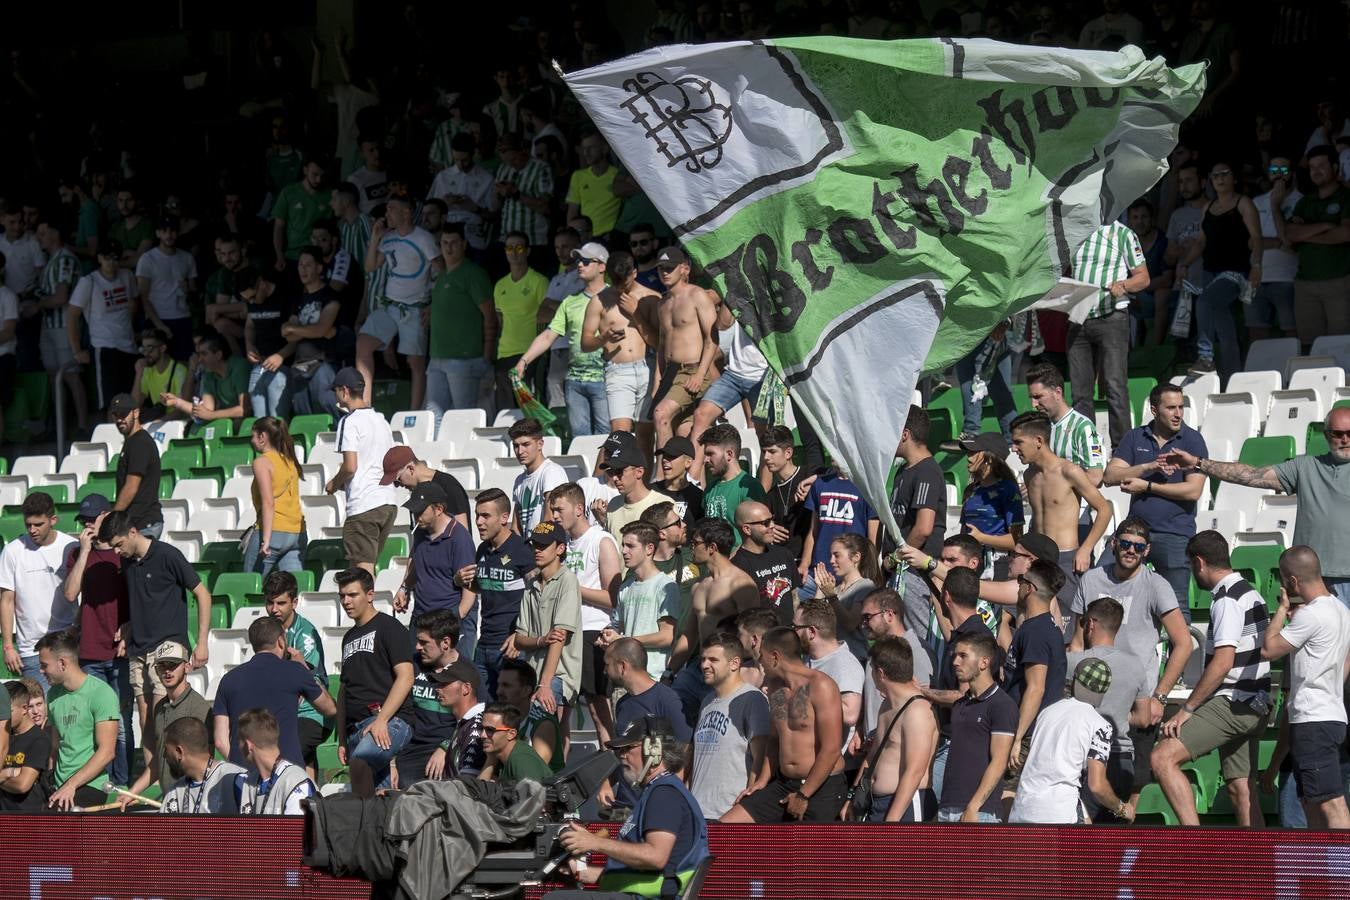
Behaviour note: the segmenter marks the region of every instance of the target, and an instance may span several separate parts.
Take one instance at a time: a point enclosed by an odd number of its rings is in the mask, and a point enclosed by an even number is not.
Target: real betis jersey
[[[45,265],[40,275],[38,285],[38,294],[41,299],[55,295],[62,284],[66,285],[72,290],[82,276],[81,264],[75,254],[67,247],[62,246]],[[48,328],[63,328],[65,321],[65,307],[43,310],[43,327]]]
[[[297,612],[290,627],[286,629],[286,646],[298,649],[304,657],[305,663],[316,675],[327,688],[322,642],[315,626]],[[301,699],[297,716],[324,724],[324,718],[307,700]]]
[[[1075,409],[1071,408],[1062,418],[1052,424],[1050,447],[1056,455],[1073,463],[1084,469],[1100,469],[1105,467],[1105,458],[1101,440],[1093,422]]]

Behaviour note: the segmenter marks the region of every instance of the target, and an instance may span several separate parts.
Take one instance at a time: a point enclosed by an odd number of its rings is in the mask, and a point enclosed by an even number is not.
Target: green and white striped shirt
[[[506,163],[499,167],[495,176],[498,182],[513,182],[519,190],[519,195],[501,199],[499,233],[503,236],[514,229],[529,235],[532,246],[546,245],[548,241],[548,217],[529,208],[521,202],[521,197],[542,198],[551,198],[554,188],[552,172],[544,162],[531,158],[522,169],[516,170]]]
[[[1057,421],[1052,423],[1050,444],[1052,450],[1056,455],[1073,463],[1084,469],[1103,469],[1105,464],[1105,457],[1101,440],[1092,420],[1071,407],[1066,414]]]
[[[461,120],[447,119],[440,124],[435,131],[428,155],[429,160],[433,163],[437,171],[447,168],[453,163],[452,148],[451,144],[455,136],[467,130],[469,124]]]
[[[1131,270],[1145,263],[1144,255],[1136,235],[1124,225],[1114,221],[1097,228],[1075,251],[1072,269],[1074,279],[1103,287],[1088,318],[1107,316],[1116,310],[1128,308],[1128,297],[1116,298],[1106,289],[1111,284],[1128,278]]]
[[[372,223],[369,216],[363,213],[350,223],[344,219],[339,221],[341,247],[349,253],[354,265],[364,267],[365,255],[372,232]]]
[[[46,262],[39,277],[37,291],[37,295],[41,299],[55,295],[62,284],[68,285],[72,292],[75,286],[82,276],[81,264],[75,254],[68,247],[64,246]],[[43,328],[64,328],[65,318],[65,308],[43,310]]]

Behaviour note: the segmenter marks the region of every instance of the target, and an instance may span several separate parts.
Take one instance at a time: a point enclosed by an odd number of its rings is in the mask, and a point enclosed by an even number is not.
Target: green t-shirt
[[[518,282],[509,274],[497,281],[492,294],[495,309],[501,314],[501,333],[498,340],[498,358],[503,359],[521,355],[528,349],[537,332],[536,315],[549,286],[549,280],[537,271],[529,268]]]
[[[315,626],[297,612],[292,624],[286,631],[287,646],[297,648],[304,657],[305,663],[311,670],[321,675],[325,672],[322,642]],[[305,699],[301,698],[297,716],[324,724],[324,717]]]
[[[258,271],[251,265],[247,264],[236,272],[223,267],[219,268],[208,277],[205,288],[205,303],[218,303],[218,296],[223,294],[240,302],[244,302],[239,293],[256,285]]]
[[[552,755],[548,765],[551,771],[555,773],[563,768],[565,762],[563,737],[562,728],[556,714],[545,712],[538,704],[530,703],[530,711],[525,720],[521,723],[520,740],[532,746],[534,733],[544,722],[552,722],[554,726],[554,734],[552,742]]]
[[[704,506],[705,516],[722,519],[732,525],[736,548],[741,545],[741,535],[735,525],[735,512],[739,504],[747,500],[755,500],[767,504],[768,498],[759,481],[746,472],[742,472],[733,479],[720,481],[708,487],[704,495]]]
[[[604,381],[602,350],[586,352],[581,350],[581,334],[587,306],[592,297],[584,291],[567,297],[562,301],[549,325],[549,329],[569,339],[569,363],[566,378],[571,381],[594,383]]]
[[[1350,247],[1343,243],[1335,244],[1300,243],[1296,246],[1299,263],[1297,278],[1301,280],[1320,281],[1340,278],[1350,274]],[[1350,218],[1350,189],[1340,185],[1336,191],[1326,198],[1319,197],[1316,192],[1304,194],[1294,208],[1293,217],[1301,220],[1306,224],[1328,223],[1335,226]]]
[[[146,241],[155,242],[155,230],[151,221],[143,215],[134,227],[128,227],[126,220],[120,220],[109,227],[109,237],[119,242],[126,251],[133,252],[137,251],[142,243]]]
[[[303,155],[297,150],[293,149],[283,155],[269,150],[267,157],[266,169],[267,175],[267,185],[269,190],[279,192],[287,186],[299,181],[302,176],[304,165]]]
[[[297,181],[286,185],[280,192],[272,210],[272,218],[284,221],[286,226],[286,258],[292,260],[297,259],[302,248],[310,243],[312,231],[315,224],[331,214],[330,205],[330,192],[321,190],[313,194],[306,191],[302,183]]]
[[[240,394],[247,394],[250,376],[250,365],[242,356],[233,356],[226,360],[226,371],[224,375],[218,375],[210,371],[204,371],[197,387],[197,394],[202,397],[213,396],[217,409],[231,408],[236,405]]]
[[[468,359],[484,356],[483,317],[480,304],[492,295],[490,279],[484,270],[476,263],[466,260],[453,270],[442,273],[433,284],[431,298],[429,356],[434,359]]]
[[[55,781],[59,788],[92,757],[96,749],[95,725],[102,722],[118,722],[120,718],[119,702],[116,693],[103,681],[94,677],[86,677],[82,685],[73,692],[59,686],[52,687],[48,695],[49,717],[59,733],[60,741],[56,757]],[[89,784],[99,790],[106,782],[106,773],[100,773]]]
[[[1316,456],[1302,455],[1274,466],[1274,471],[1285,493],[1297,495],[1298,507],[1292,544],[1309,546],[1316,551],[1323,575],[1339,579],[1350,577],[1350,518],[1345,515],[1346,500],[1350,498],[1350,463],[1339,463],[1329,452]]]
[[[510,755],[500,767],[497,780],[501,782],[514,782],[526,778],[541,782],[553,775],[553,771],[526,740],[518,740]]]

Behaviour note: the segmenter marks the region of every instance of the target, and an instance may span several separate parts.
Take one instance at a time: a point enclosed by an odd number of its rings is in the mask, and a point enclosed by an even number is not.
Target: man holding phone
[[[428,200],[438,198],[446,202],[447,210],[443,220],[445,224],[458,223],[463,225],[465,238],[471,250],[471,257],[480,262],[487,247],[488,228],[484,221],[484,215],[490,213],[496,191],[496,184],[492,174],[474,162],[475,142],[471,134],[461,133],[451,140],[452,164],[438,173],[433,180],[427,196]]]

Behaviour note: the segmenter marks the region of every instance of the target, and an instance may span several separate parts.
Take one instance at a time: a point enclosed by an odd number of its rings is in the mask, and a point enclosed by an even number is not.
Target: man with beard
[[[658,241],[653,226],[647,223],[639,223],[631,230],[629,238],[629,248],[636,263],[636,279],[639,284],[651,290],[660,292],[663,288],[658,267]]]
[[[1176,171],[1177,188],[1182,202],[1171,214],[1167,223],[1166,235],[1168,243],[1165,258],[1168,265],[1175,267],[1184,256],[1199,233],[1209,200],[1203,193],[1199,165],[1193,160],[1182,164]],[[1181,282],[1176,282],[1178,289]]]
[[[176,780],[165,793],[160,812],[178,814],[237,814],[236,779],[247,774],[247,770],[228,761],[214,758],[210,735],[204,723],[199,719],[189,717],[176,720],[167,728],[163,743],[167,769]],[[129,806],[130,797],[122,803]]]
[[[716,294],[693,285],[689,280],[690,260],[679,247],[667,247],[659,254],[658,263],[666,294],[659,306],[660,335],[658,361],[660,368],[659,386],[654,399],[653,416],[658,444],[664,446],[680,423],[693,413],[705,390],[716,378],[714,363],[718,347],[714,332],[721,302]]]
[[[743,542],[731,559],[731,563],[749,575],[758,589],[762,606],[773,610],[782,625],[791,625],[794,602],[794,592],[800,585],[796,560],[785,546],[771,543],[771,531],[774,526],[774,520],[768,506],[756,500],[747,500],[736,508],[736,526]]]

